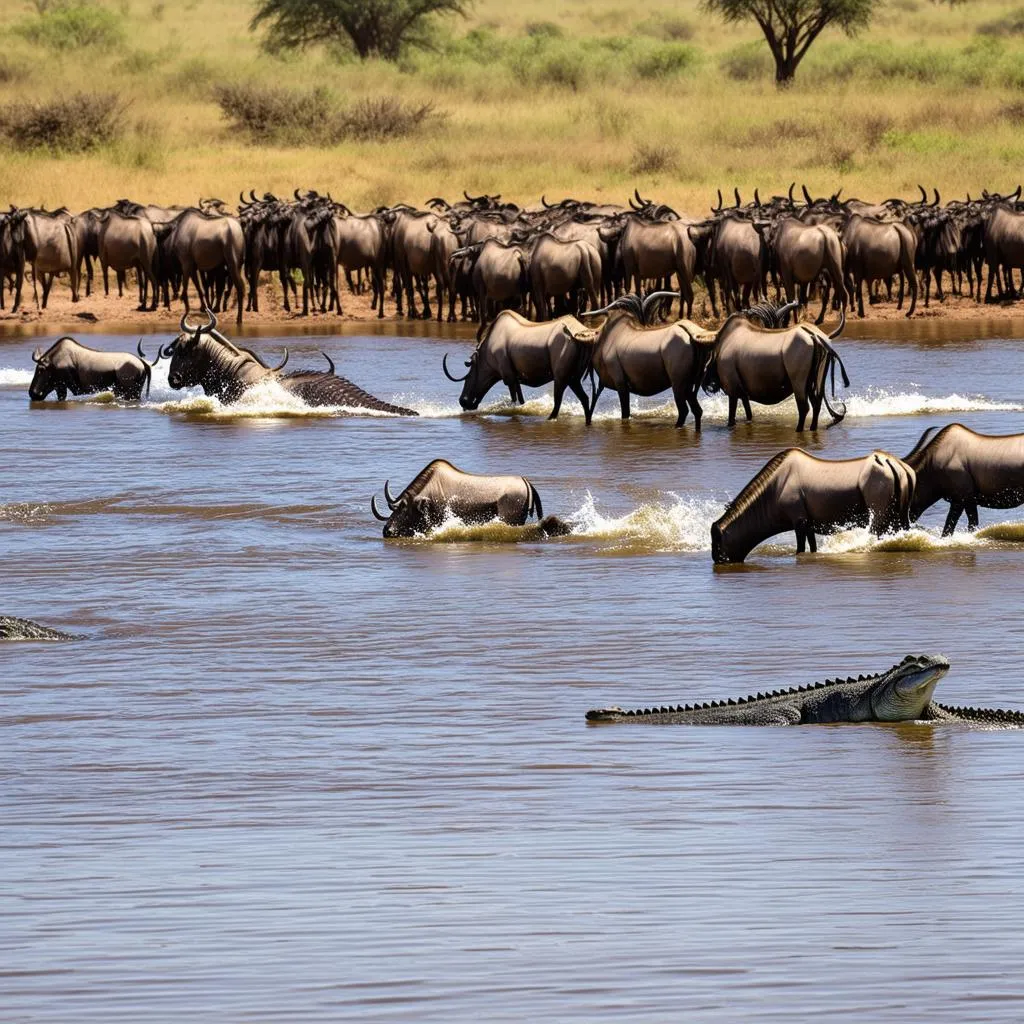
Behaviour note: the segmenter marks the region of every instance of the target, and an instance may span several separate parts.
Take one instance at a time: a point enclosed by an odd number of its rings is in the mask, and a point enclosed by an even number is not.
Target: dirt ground
[[[140,312],[137,308],[137,291],[131,286],[120,299],[112,286],[110,296],[103,295],[102,286],[87,297],[83,293],[78,303],[72,303],[67,285],[57,281],[45,310],[37,310],[30,283],[26,281],[22,309],[12,314],[10,296],[5,296],[7,309],[0,311],[0,334],[55,333],[105,329],[116,333],[135,331],[177,331],[182,309],[180,302],[172,302],[171,310]],[[335,329],[341,332],[357,324],[361,329],[394,331],[396,323],[413,327],[417,322],[395,317],[393,300],[388,296],[386,316],[382,321],[370,307],[370,294],[342,293],[343,314],[312,312],[307,316],[284,310],[279,288],[269,282],[260,288],[259,313],[245,313],[242,333],[260,333],[284,329],[291,332],[327,333]],[[1010,320],[1018,321],[1024,318],[1024,303],[980,304],[969,298],[948,294],[942,303],[933,297],[927,309],[920,298],[913,320],[977,321]],[[865,307],[864,325],[874,321],[903,322],[907,306],[897,311],[895,300]],[[707,326],[715,326],[706,297],[699,294],[694,307],[694,319]],[[220,315],[220,328],[236,330],[234,308]],[[813,302],[806,316],[813,319],[818,309]],[[855,311],[848,316],[851,323],[859,321]],[[420,322],[415,333],[421,333],[426,325]],[[436,322],[436,304],[432,304],[431,311]],[[829,313],[828,323],[834,322],[835,314]],[[194,306],[192,315],[200,316]]]

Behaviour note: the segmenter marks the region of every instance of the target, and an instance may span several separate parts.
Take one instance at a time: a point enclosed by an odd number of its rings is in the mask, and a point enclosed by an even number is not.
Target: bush
[[[13,56],[9,54],[0,52],[0,84],[12,84],[28,78],[31,71],[30,62]]]
[[[637,56],[633,64],[636,74],[643,79],[653,80],[674,77],[693,67],[698,62],[699,53],[694,47],[680,43],[663,43],[655,46]]]
[[[1004,37],[1010,35],[1019,35],[1024,34],[1024,8],[1018,8],[1000,18],[980,24],[976,30],[979,34],[996,37]]]
[[[641,34],[660,39],[673,42],[683,42],[691,40],[695,33],[693,24],[684,18],[672,17],[652,17],[637,26],[636,31]]]
[[[726,52],[720,59],[720,68],[729,78],[738,81],[749,81],[766,78],[774,73],[774,64],[769,52],[762,43],[750,43],[735,48]]]
[[[123,130],[122,116],[127,107],[115,94],[95,94],[80,93],[46,102],[34,103],[12,103],[0,108],[0,131],[16,149],[47,149],[56,153],[74,153],[92,150],[111,143],[119,137]]]
[[[641,143],[635,148],[630,169],[632,173],[642,175],[651,175],[673,170],[678,166],[678,155],[675,149],[666,145]]]
[[[30,42],[58,52],[64,52],[87,48],[110,50],[119,47],[124,42],[124,31],[116,15],[105,8],[86,3],[77,3],[48,8],[37,18],[21,22],[13,28],[15,32]]]
[[[437,122],[443,118],[431,103],[420,105],[407,104],[395,97],[382,97],[359,100],[339,117],[339,126],[343,135],[360,140],[373,140],[380,141],[408,136],[418,131],[430,122]]]
[[[430,103],[421,105],[408,104],[395,97],[369,98],[357,101],[349,109],[339,109],[329,91],[319,86],[309,91],[264,87],[252,84],[235,84],[216,87],[216,97],[225,117],[252,142],[299,146],[332,146],[345,139],[380,141],[407,136],[444,117]]]
[[[252,84],[231,84],[216,87],[215,95],[224,115],[236,129],[244,133],[251,142],[290,145],[323,145],[330,143],[337,111],[327,90],[321,87],[306,91],[257,86]]]

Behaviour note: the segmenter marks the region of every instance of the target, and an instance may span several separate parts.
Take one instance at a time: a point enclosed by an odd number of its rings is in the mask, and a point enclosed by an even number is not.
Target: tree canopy
[[[776,82],[780,85],[788,84],[794,77],[797,67],[814,41],[827,26],[834,25],[851,35],[869,22],[877,0],[703,0],[704,9],[723,17],[726,22],[734,23],[752,20],[756,22],[765,36],[776,64]]]
[[[395,61],[405,46],[423,45],[431,17],[440,14],[466,14],[470,0],[258,0],[255,14],[249,26],[254,30],[265,26],[268,31],[267,43],[273,49],[294,49],[324,43],[349,42],[360,58],[377,57]]]

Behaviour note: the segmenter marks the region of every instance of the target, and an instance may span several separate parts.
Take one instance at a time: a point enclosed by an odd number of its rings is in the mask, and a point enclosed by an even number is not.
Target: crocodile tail
[[[962,707],[941,704],[933,701],[932,706],[938,709],[953,720],[978,723],[996,727],[1013,728],[1024,728],[1024,713],[1010,709]]]

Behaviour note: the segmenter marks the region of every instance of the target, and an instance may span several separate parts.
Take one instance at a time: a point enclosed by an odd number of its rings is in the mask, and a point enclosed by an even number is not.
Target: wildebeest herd
[[[390,298],[396,315],[414,318],[476,319],[482,327],[508,308],[538,320],[608,304],[623,294],[659,288],[678,294],[681,316],[693,317],[694,280],[702,279],[715,320],[721,303],[726,314],[770,297],[805,303],[820,294],[819,324],[830,304],[841,309],[852,303],[863,316],[865,285],[875,301],[882,289],[912,316],[922,286],[927,307],[933,282],[940,301],[948,288],[982,302],[1017,298],[1014,269],[1024,270],[1024,208],[1020,187],[1006,195],[987,192],[942,204],[938,191],[914,201],[893,197],[877,203],[842,196],[813,197],[804,186],[800,199],[791,185],[787,193],[744,203],[736,189],[734,205],[725,205],[720,191],[709,216],[689,216],[635,192],[626,206],[568,198],[521,207],[496,195],[469,196],[455,203],[436,196],[422,210],[403,203],[357,215],[327,194],[296,189],[292,197],[240,195],[236,213],[219,199],[203,199],[194,207],[143,204],[125,199],[78,213],[14,207],[0,216],[0,310],[9,291],[15,311],[21,305],[26,266],[31,270],[36,303],[45,309],[55,275],[68,275],[73,301],[94,288],[94,261],[98,261],[107,291],[112,268],[121,293],[129,271],[135,271],[141,312],[180,299],[188,313],[191,287],[201,304],[217,312],[236,306],[239,324],[246,310],[258,314],[261,275],[279,276],[285,310],[343,312],[341,272],[353,292],[370,288],[373,309],[383,318]]]
[[[623,419],[630,415],[630,396],[673,391],[681,427],[690,408],[700,430],[699,388],[728,394],[730,426],[740,401],[751,420],[751,402],[776,405],[793,395],[798,409],[797,431],[802,431],[809,410],[815,430],[823,402],[837,423],[844,415],[827,401],[827,379],[838,367],[847,385],[846,369],[832,343],[843,327],[828,336],[812,323],[786,324],[798,301],[781,306],[763,304],[732,314],[717,333],[705,331],[686,319],[665,325],[657,322],[674,293],[656,292],[643,298],[629,293],[581,316],[607,316],[596,331],[569,315],[537,324],[512,311],[502,311],[480,337],[463,378],[454,378],[443,359],[444,374],[463,383],[460,405],[474,410],[494,383],[504,382],[514,403],[523,401],[522,388],[555,384],[554,419],[567,388],[578,396],[588,425],[603,387],[617,391]],[[727,507],[711,528],[711,553],[716,563],[741,562],[764,539],[793,530],[799,552],[816,550],[816,535],[853,525],[866,526],[876,535],[906,528],[937,501],[950,502],[943,535],[951,534],[964,511],[971,529],[978,526],[978,507],[1009,508],[1024,504],[1024,434],[992,438],[955,424],[926,432],[905,459],[877,450],[859,459],[825,460],[793,447],[774,456]],[[415,411],[377,399],[335,372],[334,363],[325,355],[330,369],[284,372],[288,352],[278,367],[270,367],[253,351],[236,345],[218,331],[216,315],[206,309],[207,322],[193,324],[182,314],[179,334],[156,358],[169,358],[168,381],[173,389],[197,387],[229,404],[257,385],[271,380],[307,404],[416,416]],[[370,506],[387,539],[426,534],[452,515],[468,525],[496,521],[519,527],[535,514],[544,536],[564,535],[570,528],[559,517],[544,517],[540,495],[524,477],[469,475],[443,460],[434,460],[395,498],[384,484],[389,516]],[[139,344],[138,354],[99,352],[66,337],[33,354],[36,369],[28,390],[32,401],[110,390],[121,399],[135,401],[150,384],[152,367]]]

